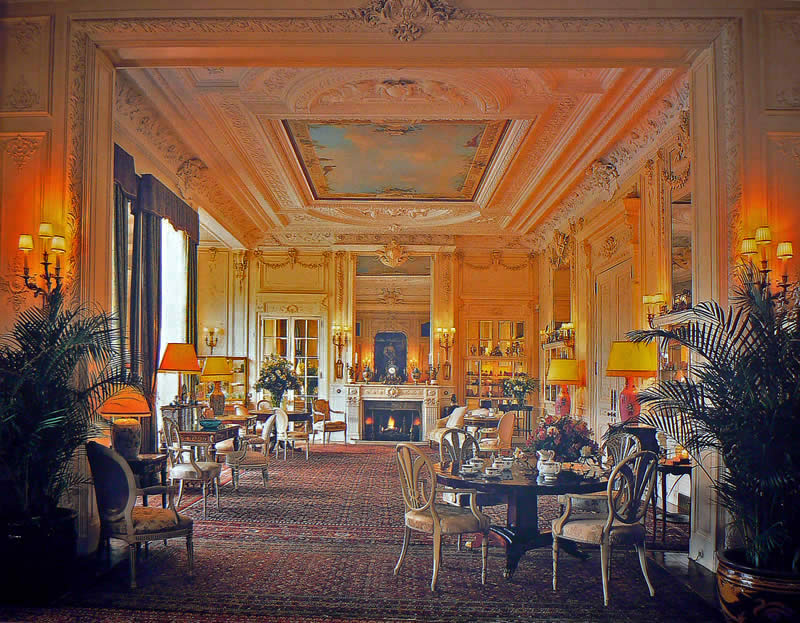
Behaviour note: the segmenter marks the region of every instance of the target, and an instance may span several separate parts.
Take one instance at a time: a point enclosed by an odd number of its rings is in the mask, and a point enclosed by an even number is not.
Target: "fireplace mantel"
[[[421,439],[425,441],[428,431],[434,428],[436,422],[439,418],[441,408],[450,404],[450,398],[454,391],[454,386],[444,385],[410,384],[389,385],[380,383],[351,383],[332,388],[334,394],[344,395],[344,407],[347,423],[348,441],[358,441],[363,439],[364,402],[372,400],[377,401],[415,401],[421,403],[421,409],[423,425]]]

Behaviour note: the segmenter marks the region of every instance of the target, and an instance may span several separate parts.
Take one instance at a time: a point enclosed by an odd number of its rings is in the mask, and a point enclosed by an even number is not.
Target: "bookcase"
[[[473,319],[466,322],[464,392],[467,407],[471,409],[480,407],[481,403],[488,401],[493,407],[509,399],[504,393],[503,384],[505,380],[527,371],[525,321],[511,319],[505,320]]]

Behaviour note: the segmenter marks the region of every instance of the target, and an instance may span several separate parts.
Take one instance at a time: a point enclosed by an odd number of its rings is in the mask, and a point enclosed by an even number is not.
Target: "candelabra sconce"
[[[60,256],[65,253],[65,237],[53,233],[52,223],[42,222],[39,227],[38,234],[42,248],[42,258],[41,263],[43,270],[40,275],[31,275],[29,268],[28,255],[34,248],[33,236],[29,234],[23,234],[19,236],[18,249],[23,252],[24,264],[22,277],[26,287],[34,293],[34,297],[42,296],[44,304],[46,303],[50,295],[60,290],[62,282]],[[54,273],[50,274],[50,254],[55,255]]]
[[[332,328],[332,342],[336,350],[335,375],[335,379],[342,379],[344,376],[344,364],[342,360],[342,351],[349,343],[348,335],[349,327],[342,327],[338,325],[334,325]]]
[[[213,352],[217,345],[220,337],[224,334],[224,330],[221,328],[218,329],[214,327],[210,329],[206,327],[203,328],[204,338],[204,342],[210,350],[210,355],[213,355]]]
[[[757,254],[760,258],[760,280],[758,286],[763,289],[770,286],[769,275],[771,271],[769,264],[768,249],[772,242],[771,229],[767,226],[761,226],[756,229],[753,237],[749,237],[742,240],[740,252],[742,256],[752,260]],[[776,250],[776,258],[782,262],[783,272],[779,286],[783,291],[784,297],[791,285],[788,280],[788,270],[787,263],[793,256],[792,242],[786,241],[778,243]]]
[[[663,293],[658,293],[651,295],[643,295],[642,300],[646,310],[647,314],[648,323],[651,328],[653,328],[653,321],[657,311],[660,315],[666,312],[666,300]]]
[[[446,381],[450,380],[452,372],[452,366],[449,360],[450,358],[449,354],[450,350],[455,344],[455,327],[450,328],[450,329],[439,327],[437,329],[439,347],[445,350],[445,361],[442,365],[442,379]],[[435,376],[431,377],[435,380]]]

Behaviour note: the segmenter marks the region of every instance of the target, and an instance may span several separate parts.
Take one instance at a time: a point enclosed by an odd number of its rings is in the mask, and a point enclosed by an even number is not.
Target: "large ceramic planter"
[[[751,622],[777,623],[800,621],[800,574],[786,573],[752,568],[745,564],[742,550],[723,550],[718,553],[717,586],[721,609],[727,621],[740,623]]]

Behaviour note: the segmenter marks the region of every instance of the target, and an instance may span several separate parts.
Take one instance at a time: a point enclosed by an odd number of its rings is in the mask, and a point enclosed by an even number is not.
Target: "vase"
[[[272,406],[276,408],[281,407],[284,393],[282,392],[270,392],[270,395]]]

